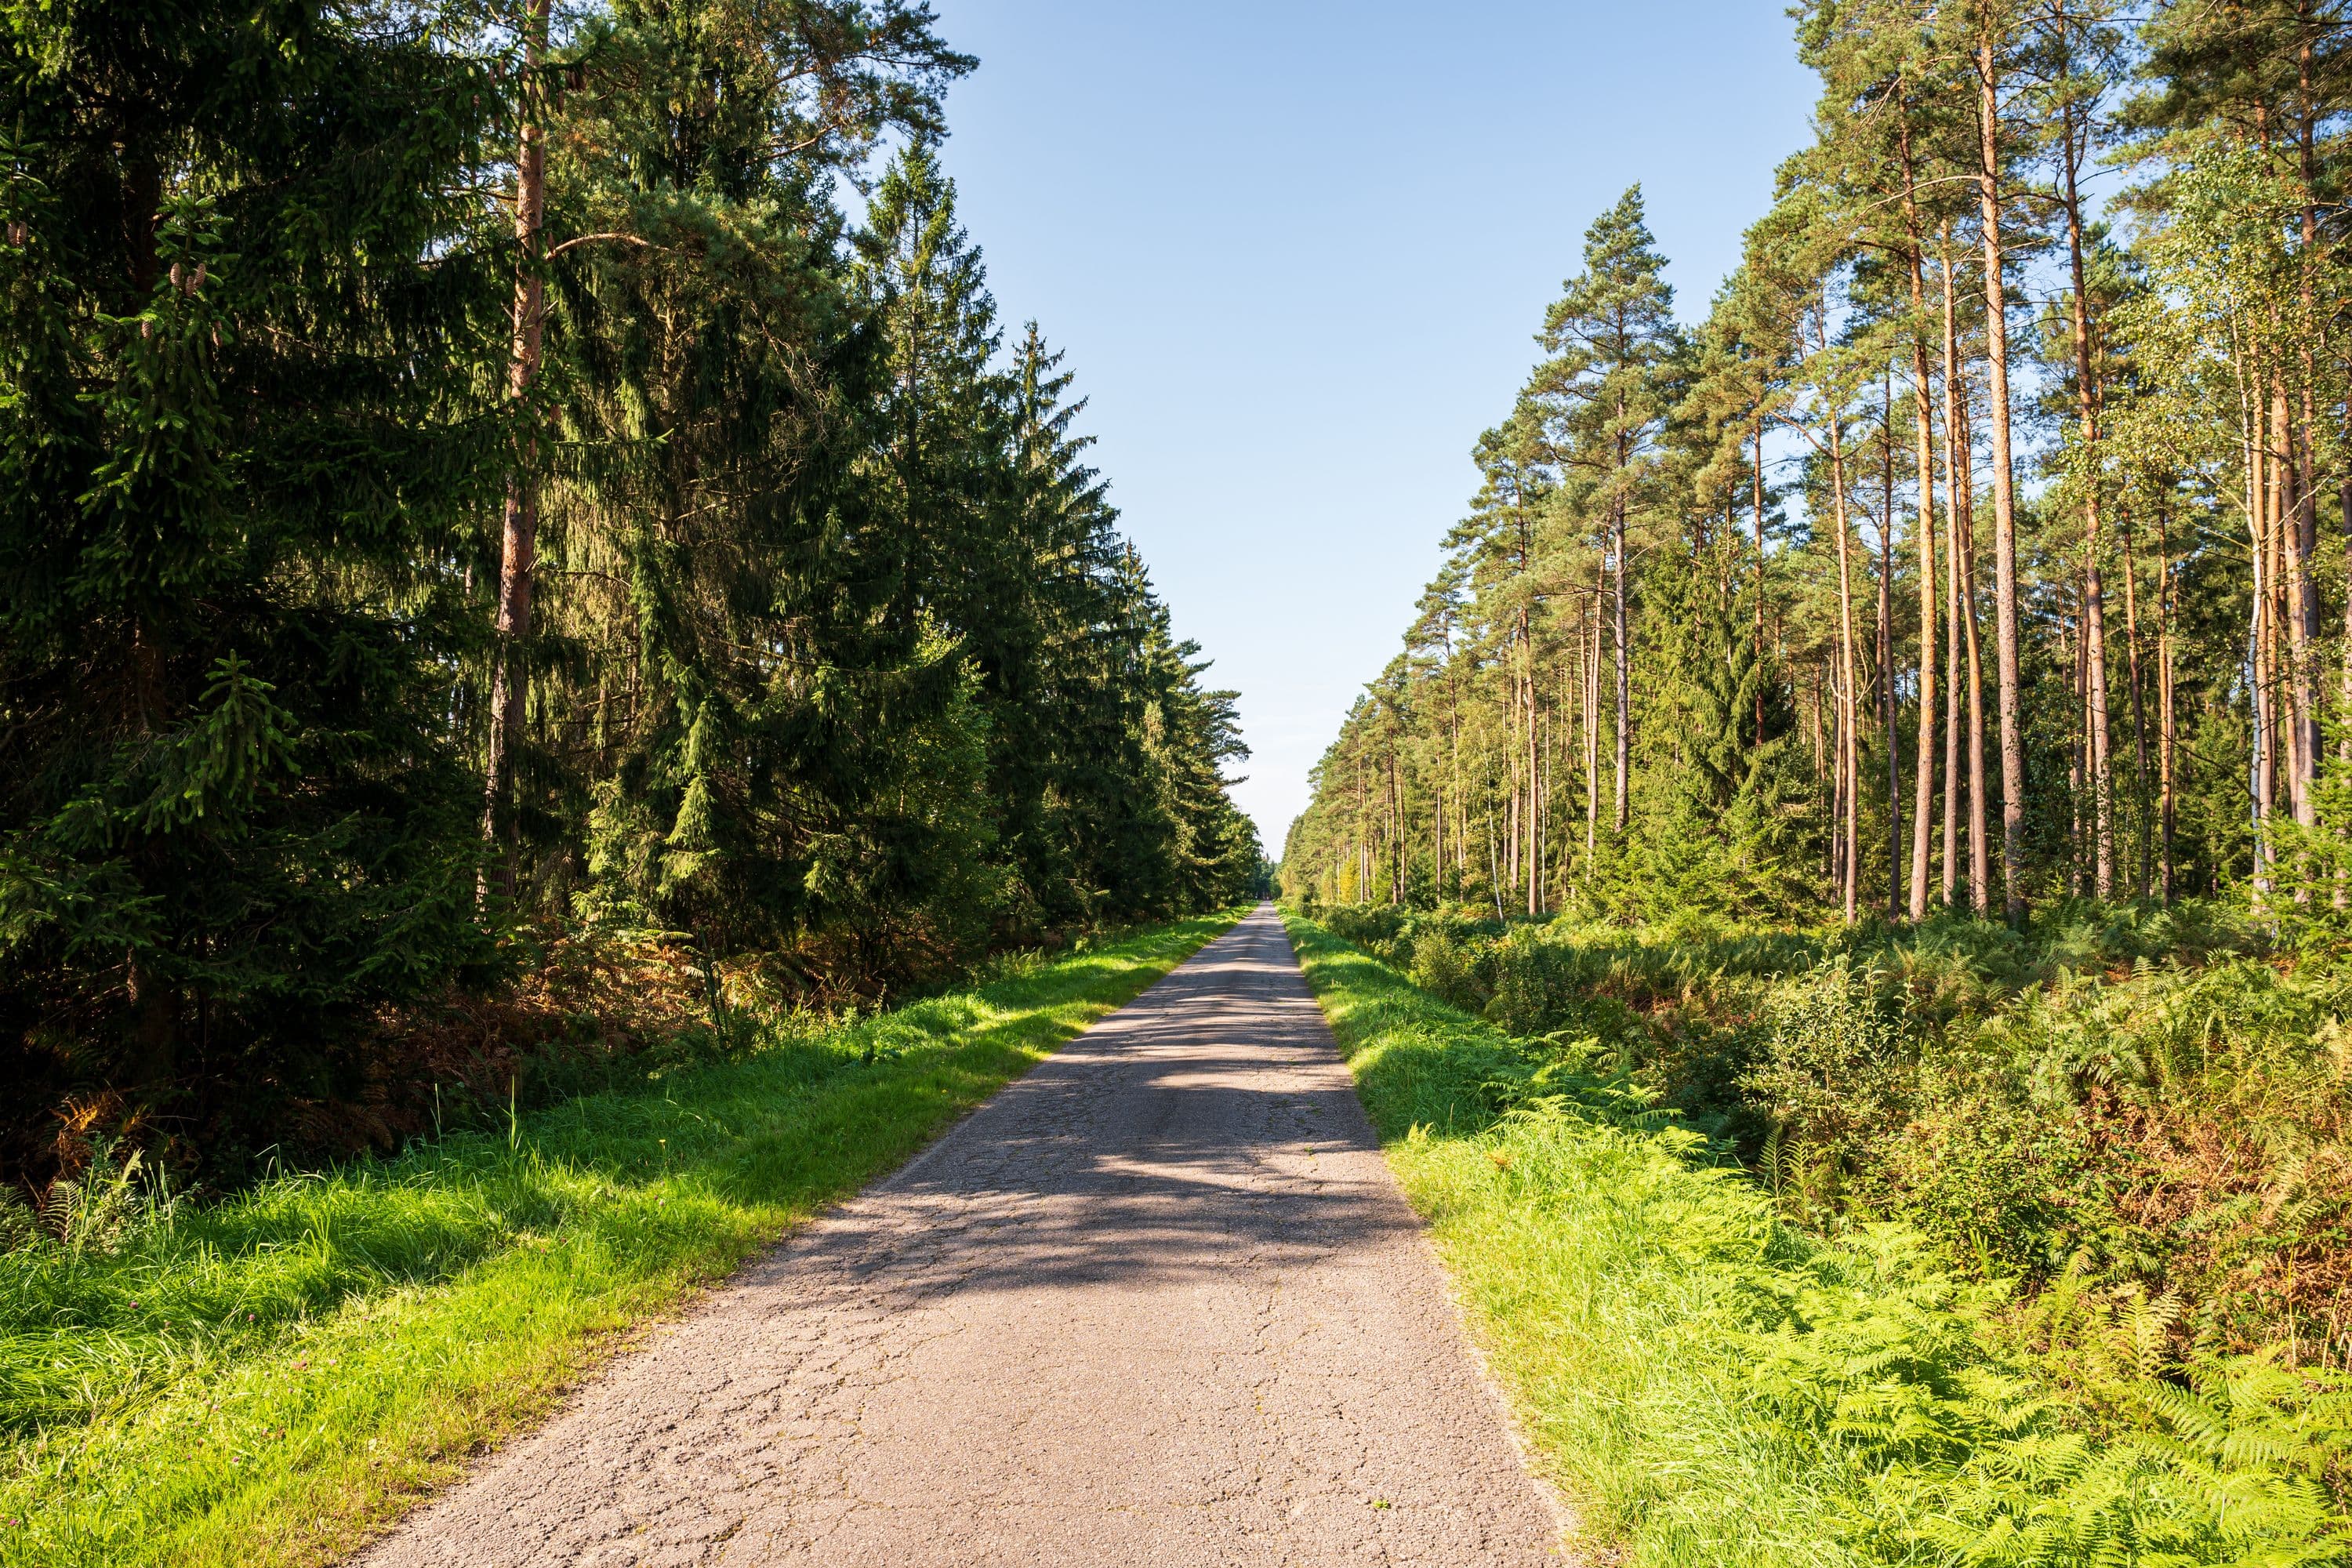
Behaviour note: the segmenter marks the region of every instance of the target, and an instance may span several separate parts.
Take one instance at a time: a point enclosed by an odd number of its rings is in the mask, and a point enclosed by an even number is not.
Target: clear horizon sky
[[[1057,0],[935,0],[944,37],[982,63],[950,92],[945,161],[1010,334],[1034,316],[1090,401],[1080,423],[1179,630],[1215,661],[1212,683],[1235,689],[1253,758],[1236,795],[1274,855],[1308,795],[1307,775],[1356,695],[1398,649],[1414,602],[1476,483],[1468,454],[1476,435],[1504,416],[1537,353],[1532,333],[1580,258],[1584,227],[1629,184],[1640,182],[1685,321],[1698,320],[1770,195],[1774,167],[1806,138],[1815,83],[1795,60],[1790,18],[1770,0],[1615,5],[1514,0],[1463,13],[1381,0],[1202,0],[1183,7]]]

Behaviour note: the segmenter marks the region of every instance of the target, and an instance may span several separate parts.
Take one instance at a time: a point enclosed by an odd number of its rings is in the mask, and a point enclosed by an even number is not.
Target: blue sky
[[[1274,852],[1307,795],[1307,776],[1359,689],[1393,655],[1442,538],[1475,487],[1470,444],[1503,414],[1534,357],[1532,332],[1578,260],[1584,226],[1629,184],[1641,182],[1685,319],[1698,318],[1769,196],[1773,167],[1805,137],[1813,81],[1794,61],[1788,16],[1773,3],[1496,4],[1479,8],[1275,0],[1148,5],[1112,0],[934,0],[948,40],[982,62],[950,95],[947,163],[1009,326],[1034,316],[1077,374],[1098,462],[1180,629],[1215,660],[1214,682],[1237,689],[1253,758],[1237,795]]]

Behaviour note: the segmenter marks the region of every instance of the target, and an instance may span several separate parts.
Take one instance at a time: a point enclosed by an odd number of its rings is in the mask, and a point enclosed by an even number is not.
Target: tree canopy
[[[846,998],[939,982],[992,949],[1230,900],[1258,873],[1257,847],[1221,772],[1244,754],[1226,694],[1172,631],[1077,431],[1072,376],[1034,325],[1008,341],[939,157],[943,89],[971,66],[908,0],[457,7],[101,4],[11,12],[0,71],[0,1070],[20,1089],[9,1159],[31,1161],[49,1109],[107,1105],[220,1153],[268,1142],[307,1106],[362,1100],[381,1076],[383,1009],[504,984],[551,930],[663,931],[706,961],[758,954],[800,995]]]
[[[1591,225],[1579,270],[1540,322],[1540,354],[1506,418],[1475,443],[1480,488],[1407,648],[1341,729],[1284,851],[1285,887],[1320,899],[1656,917],[1685,902],[1759,920],[1922,918],[1947,905],[2021,917],[2037,903],[2242,890],[2280,921],[2328,919],[2347,902],[2349,753],[2336,737],[2352,702],[2352,359],[2345,353],[2346,17],[2336,5],[2160,5],[2136,16],[2097,0],[1946,6],[1906,0],[1812,0],[1795,11],[1797,52],[1822,84],[1811,142],[1790,155],[1734,272],[1696,326],[1678,323],[1635,187]],[[2341,513],[2345,550],[2322,546],[2322,517]]]

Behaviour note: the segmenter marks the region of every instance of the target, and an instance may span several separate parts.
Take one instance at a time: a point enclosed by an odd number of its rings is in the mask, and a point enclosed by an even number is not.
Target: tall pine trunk
[[[1602,594],[1601,584],[1596,581],[1590,618],[1589,645],[1591,650],[1586,661],[1586,730],[1585,733],[1586,790],[1586,866],[1589,878],[1597,848],[1600,780],[1599,719],[1601,687],[1600,659],[1601,637],[1600,605]]]
[[[2086,810],[2085,786],[2092,733],[2088,720],[2088,689],[2082,624],[2083,587],[2077,579],[2074,622],[2070,628],[2062,618],[2058,628],[2059,643],[2067,658],[2066,689],[2071,709],[2068,755],[2069,773],[2066,795],[2070,814],[2068,893],[2081,898],[2090,890],[2091,879],[2085,856],[2095,835],[2095,816]]]
[[[1402,907],[1405,900],[1406,865],[1405,815],[1396,752],[1392,742],[1387,759],[1393,874],[1390,902]]]
[[[1506,884],[1516,896],[1519,889],[1519,858],[1521,791],[1517,775],[1518,761],[1515,734],[1507,738],[1506,763],[1509,773],[1507,812],[1504,828],[1504,869]]]
[[[1967,379],[1964,370],[1958,378],[1963,395],[1958,405],[1958,446],[1966,475],[1959,517],[1962,636],[1968,668],[1967,716],[1968,826],[1971,910],[1980,917],[1990,914],[1992,891],[1990,867],[1991,848],[1985,765],[1986,744],[1981,631],[1978,613],[1979,595],[1973,510],[1971,412],[1965,395]]]
[[[2273,779],[2271,710],[2273,698],[2268,660],[2271,583],[2269,565],[2269,500],[2262,424],[2265,402],[2258,384],[2251,393],[2242,382],[2240,392],[2246,511],[2252,566],[2248,646],[2252,699],[2250,781],[2255,835],[2252,884],[2254,900],[2259,905],[2271,890],[2268,820]]]
[[[1753,419],[1754,461],[1752,475],[1753,544],[1755,556],[1754,647],[1755,667],[1754,697],[1754,742],[1759,748],[1765,741],[1765,639],[1766,500],[1762,417],[1760,412]],[[2352,651],[2347,651],[2347,681],[2352,681]],[[2352,523],[2347,523],[2347,550],[2352,550]],[[2352,611],[2347,611],[2347,624],[2352,624]],[[2352,518],[2352,510],[2347,510],[2347,518]]]
[[[1961,755],[1962,721],[1961,640],[1963,622],[1961,552],[1966,505],[1972,491],[1972,456],[1966,447],[1961,402],[1966,393],[1958,368],[1953,266],[1948,222],[1943,228],[1941,248],[1946,539],[1945,549],[1948,681],[1944,763],[1943,866],[1940,888],[1947,909],[1956,906],[1960,873],[1959,824],[1967,790]]]
[[[2346,595],[2344,648],[2339,684],[2339,720],[2352,726],[2352,593]],[[2338,479],[2339,522],[2344,540],[2347,582],[2352,582],[2352,467],[2347,467]],[[2340,763],[2352,764],[2352,728],[2347,728],[2345,738],[2339,741],[2337,755]],[[2352,895],[2341,875],[2336,881],[2334,901],[2340,909]],[[2352,435],[2352,401],[2344,406],[2344,422],[2347,435]]]
[[[1445,836],[1444,831],[1444,807],[1445,795],[1441,774],[1433,784],[1433,848],[1432,908],[1442,906],[1444,897]]]
[[[1616,499],[1612,520],[1613,615],[1615,676],[1615,731],[1614,829],[1621,837],[1628,826],[1630,813],[1629,778],[1631,737],[1630,658],[1626,577],[1626,521],[1622,494]]]
[[[2026,913],[2024,870],[2026,799],[2021,699],[2019,603],[2003,254],[1997,63],[1990,32],[1980,37],[1978,53],[1980,169],[1979,173],[1988,341],[1988,395],[1990,406],[1994,510],[1996,648],[2002,799],[2004,901],[2008,920],[2020,923]]]
[[[2137,827],[2133,890],[2135,898],[2146,898],[2150,880],[2152,836],[2149,830],[2149,763],[2140,632],[2137,606],[2137,577],[2131,512],[2126,509],[2119,511],[2119,541],[2123,552],[2127,670],[2135,742],[2134,813]]]
[[[2315,669],[2319,616],[2316,584],[2310,566],[2316,527],[2306,455],[2291,419],[2287,390],[2283,377],[2274,384],[2273,422],[2276,465],[2280,479],[2276,507],[2283,570],[2281,586],[2288,645],[2286,711],[2291,731],[2288,747],[2291,809],[2296,822],[2307,829],[2316,822],[2313,786],[2321,743]]]
[[[1907,122],[1902,132],[1908,277],[1913,313],[1910,350],[1915,399],[1915,429],[1917,501],[1914,544],[1919,565],[1919,683],[1913,835],[1907,912],[1914,921],[1926,918],[1931,861],[1930,839],[1936,795],[1935,735],[1937,670],[1935,500],[1930,373],[1925,330],[1924,239],[1920,232],[1916,199],[1916,178]]]
[[[2297,8],[2303,36],[2298,48],[2299,171],[2301,184],[2299,276],[2300,420],[2293,445],[2296,490],[2294,562],[2296,633],[2295,682],[2299,721],[2303,729],[2297,821],[2307,829],[2316,823],[2316,774],[2324,742],[2321,726],[2317,645],[2322,636],[2322,618],[2315,568],[2318,552],[2317,483],[2314,455],[2317,419],[2316,368],[2310,337],[2317,319],[2314,273],[2318,253],[2315,153],[2315,132],[2319,112],[2314,96],[2310,0],[2302,0]]]
[[[1850,552],[1850,533],[1842,433],[1843,411],[1832,402],[1828,423],[1833,518],[1837,537],[1840,622],[1837,716],[1840,741],[1835,760],[1838,772],[1837,791],[1843,809],[1843,831],[1840,867],[1843,919],[1852,925],[1858,918],[1859,849],[1858,773],[1854,729],[1858,710]]]
[[[2094,377],[2078,180],[2081,148],[2077,141],[2077,115],[2088,110],[2071,107],[2062,126],[2063,196],[2073,289],[2072,321],[2077,387],[2077,414],[2084,458],[2084,559],[2083,626],[2085,705],[2095,889],[2099,899],[2112,898],[2114,888],[2114,836],[2104,595],[2099,552],[2102,520],[2097,385]]]
[[[1527,763],[1529,784],[1529,805],[1528,828],[1528,871],[1527,891],[1527,912],[1531,916],[1542,912],[1541,903],[1543,805],[1539,742],[1539,713],[1537,703],[1537,685],[1534,673],[1534,651],[1531,644],[1528,650],[1528,672],[1524,682],[1527,711]]]
[[[2175,754],[2175,721],[2172,647],[2172,595],[2168,514],[2159,508],[2158,518],[2158,784],[2159,898],[2168,905],[2174,891],[2173,837],[2175,821],[2174,778]],[[2347,606],[2347,622],[2352,622],[2352,606]],[[2352,528],[2347,528],[2347,537],[2352,539]]]
[[[1892,605],[1895,436],[1892,427],[1892,382],[1890,371],[1884,384],[1882,430],[1882,508],[1880,515],[1881,552],[1876,595],[1875,652],[1879,717],[1886,760],[1888,877],[1888,919],[1901,918],[1905,879],[1902,858],[1902,792],[1897,702],[1894,677],[1894,641]]]

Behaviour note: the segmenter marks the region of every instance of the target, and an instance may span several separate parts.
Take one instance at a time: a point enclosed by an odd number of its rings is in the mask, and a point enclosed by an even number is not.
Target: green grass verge
[[[1550,1475],[1580,1510],[1584,1536],[1643,1565],[2047,1564],[2319,1563],[2346,1562],[2352,1536],[2328,1489],[2352,1451],[2352,1398],[2340,1379],[2288,1373],[2251,1357],[2158,1379],[2145,1363],[2148,1313],[2070,1298],[2021,1324],[2000,1289],[1953,1277],[1914,1231],[1881,1224],[1826,1240],[1783,1222],[1768,1194],[1623,1088],[1585,1071],[1576,1047],[1517,1041],[1439,1001],[1318,924],[1288,916],[1289,932],[1401,1183],[1429,1226],[1494,1369]]]
[[[634,1091],[592,1095],[517,1118],[504,1135],[457,1134],[394,1159],[277,1181],[223,1203],[150,1214],[105,1247],[34,1247],[0,1253],[0,1410],[12,1441],[0,1482],[0,1563],[31,1568],[310,1564],[333,1560],[465,1468],[470,1455],[533,1422],[625,1337],[812,1215],[902,1162],[943,1128],[1234,923],[1233,912],[1164,926],[1056,962],[1020,964],[977,990],[923,1001],[860,1024],[782,1039],[742,1061],[674,1071]]]

